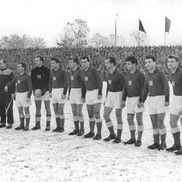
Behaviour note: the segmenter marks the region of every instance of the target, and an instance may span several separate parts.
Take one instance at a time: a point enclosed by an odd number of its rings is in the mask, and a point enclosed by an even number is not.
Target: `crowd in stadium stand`
[[[136,57],[139,62],[139,66],[141,70],[145,70],[144,65],[145,56],[150,55],[155,56],[160,67],[167,73],[168,71],[166,67],[166,60],[169,55],[177,55],[181,60],[182,56],[182,46],[148,46],[150,47],[144,46],[146,47],[110,47],[88,48],[77,48],[73,49],[65,48],[56,48],[34,49],[4,49],[0,50],[0,57],[6,60],[7,64],[10,68],[14,70],[18,62],[23,62],[27,63],[30,70],[33,65],[33,60],[36,55],[40,55],[44,57],[47,66],[51,57],[56,57],[60,60],[63,67],[67,70],[68,61],[70,57],[76,57],[80,58],[83,56],[88,56],[91,58],[93,66],[100,71],[100,73],[104,76],[105,72],[104,65],[104,61],[106,57],[113,56],[115,57],[119,64],[118,65],[119,70],[125,72],[124,61],[127,57],[132,55]]]

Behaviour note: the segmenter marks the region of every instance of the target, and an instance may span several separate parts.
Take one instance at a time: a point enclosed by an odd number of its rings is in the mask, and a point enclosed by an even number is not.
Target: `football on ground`
[[[36,89],[34,93],[36,97],[41,97],[42,95],[42,91],[40,89]]]

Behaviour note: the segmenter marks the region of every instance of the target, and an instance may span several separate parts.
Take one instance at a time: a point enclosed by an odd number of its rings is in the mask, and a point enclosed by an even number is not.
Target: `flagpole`
[[[166,46],[166,32],[164,30],[164,46]]]
[[[117,45],[117,20],[118,14],[116,14],[115,23],[115,48]]]

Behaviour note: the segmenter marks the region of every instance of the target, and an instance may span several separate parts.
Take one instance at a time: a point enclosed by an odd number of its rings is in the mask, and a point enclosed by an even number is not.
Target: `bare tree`
[[[149,39],[148,35],[144,33],[139,33],[138,31],[134,31],[130,33],[131,42],[135,45],[138,46],[144,46],[148,44],[149,40]]]
[[[59,41],[57,44],[60,46],[67,47],[83,47],[87,45],[88,34],[89,32],[89,28],[86,21],[85,21],[81,19],[75,19],[75,21],[71,23],[69,22],[65,25],[64,30],[64,36],[60,43]]]

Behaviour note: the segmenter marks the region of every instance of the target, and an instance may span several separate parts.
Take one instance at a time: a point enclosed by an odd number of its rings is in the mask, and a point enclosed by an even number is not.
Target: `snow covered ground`
[[[38,131],[29,131],[27,132],[3,129],[0,129],[0,181],[5,182],[54,182],[66,182],[70,181],[77,182],[108,182],[112,181],[125,182],[146,182],[150,181],[155,182],[159,182],[163,181],[168,182],[178,182],[182,181],[182,156],[176,156],[172,153],[169,153],[165,151],[151,151],[147,149],[147,146],[153,142],[152,137],[152,131],[151,124],[147,110],[144,114],[144,124],[145,130],[143,136],[143,144],[139,149],[134,146],[123,145],[123,143],[119,144],[106,143],[101,140],[96,142],[92,139],[84,139],[81,137],[67,135],[73,128],[73,124],[70,105],[68,101],[65,108],[66,117],[65,132],[61,134],[60,133],[46,132],[44,131],[45,125],[45,117],[42,118],[42,129]],[[122,139],[123,141],[129,139],[129,134],[128,125],[126,119],[126,112],[124,108],[123,112],[124,128]],[[167,129],[167,142],[168,146],[172,145],[173,141],[169,125],[169,114],[167,114],[165,122]],[[34,120],[35,106],[31,105],[31,128],[34,124]],[[84,106],[85,123],[86,127],[86,133],[88,130],[88,117]],[[103,123],[103,138],[107,136],[108,132],[104,120]],[[19,124],[17,110],[18,109],[14,108],[15,114],[15,122],[14,127]],[[55,128],[55,121],[52,117],[52,128]],[[112,114],[113,121],[115,119],[113,112]],[[45,115],[44,109],[41,114]]]

